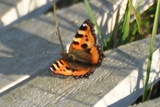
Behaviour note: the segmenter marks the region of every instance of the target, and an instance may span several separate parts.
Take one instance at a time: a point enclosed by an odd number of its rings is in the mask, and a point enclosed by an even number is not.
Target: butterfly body
[[[81,25],[81,26],[75,36],[71,44],[70,43],[69,52],[67,53],[61,53],[62,57],[62,58],[51,65],[50,69],[53,73],[68,76],[81,77],[86,76],[94,71],[95,68],[100,65],[104,57],[103,51],[101,49],[97,42],[96,35],[95,36],[94,26],[92,22],[88,19]]]

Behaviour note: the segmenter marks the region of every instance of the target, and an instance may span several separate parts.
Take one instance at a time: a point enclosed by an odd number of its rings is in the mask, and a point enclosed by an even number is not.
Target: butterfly
[[[50,71],[56,74],[67,76],[82,77],[87,77],[94,71],[96,67],[100,66],[101,63],[104,57],[103,51],[102,50],[98,43],[95,32],[94,28],[94,24],[88,19],[87,20],[83,22],[73,39],[73,40],[70,45],[69,50],[68,52],[61,52],[62,58],[58,60],[50,66]]]

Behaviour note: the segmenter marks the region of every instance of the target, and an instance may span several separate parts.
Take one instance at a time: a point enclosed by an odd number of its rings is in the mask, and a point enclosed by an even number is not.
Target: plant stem
[[[160,0],[157,0],[158,4],[157,2],[156,14],[155,15],[153,27],[151,40],[150,47],[149,55],[148,59],[147,70],[146,79],[144,88],[143,99],[142,100],[143,102],[147,100],[147,96],[148,96],[147,92],[148,88],[148,84],[150,73],[151,68],[152,56],[154,48],[155,42],[155,38],[157,31],[158,23],[158,19],[160,11]]]

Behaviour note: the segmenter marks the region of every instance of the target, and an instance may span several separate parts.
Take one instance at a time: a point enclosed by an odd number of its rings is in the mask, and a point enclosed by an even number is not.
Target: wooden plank
[[[40,0],[42,1],[36,0],[1,0],[0,3],[0,19],[1,19],[0,23],[0,27],[6,26],[7,25],[27,14],[28,14],[37,9],[48,4],[52,5],[51,4],[51,1],[49,0]],[[46,6],[45,8],[41,9],[41,12],[43,12],[47,10]],[[33,14],[32,15],[33,17]]]
[[[0,75],[1,80],[0,83],[1,95],[0,102],[0,106],[54,106],[63,106],[63,105],[71,107],[84,107],[93,106],[101,98],[112,89],[135,69],[143,65],[143,61],[145,61],[149,51],[149,40],[144,40],[140,42],[137,42],[123,46],[112,51],[105,52],[106,57],[103,62],[102,66],[96,69],[95,73],[88,78],[90,79],[80,79],[76,80],[72,77],[64,78],[59,78],[47,72],[50,65],[56,60],[61,57],[59,53],[61,52],[61,48],[59,42],[56,32],[55,24],[53,20],[53,15],[54,14],[50,13],[43,16],[38,16],[29,20],[23,22],[12,27],[0,31],[1,36],[0,37],[0,68],[1,66]],[[62,39],[65,45],[71,41],[78,28],[84,20],[88,18],[87,12],[83,3],[80,3],[68,8],[63,9],[58,11],[58,14]],[[101,9],[97,7],[105,5],[104,2],[96,1],[91,3],[95,12],[97,13],[101,11]],[[43,54],[43,52],[54,52],[51,54]],[[159,47],[160,44],[157,43],[155,47]],[[156,40],[159,41],[159,36]]]
[[[38,16],[29,20],[13,26],[14,27],[9,27],[0,31],[1,36],[0,37],[1,43],[0,41],[1,57],[0,63],[1,71],[0,69],[1,74],[0,76],[1,80],[0,85],[0,93],[19,83],[25,80],[31,76],[41,71],[41,69],[47,68],[50,66],[51,62],[58,58],[60,55],[61,49],[58,38],[56,34],[56,30],[54,21],[52,13],[47,15],[42,16]],[[70,43],[77,30],[84,20],[88,18],[87,12],[83,3],[79,3],[81,4],[74,5],[71,7],[61,10],[57,12],[58,14],[60,25],[61,34],[63,39],[64,45]],[[43,54],[44,51],[53,52],[53,54]],[[103,4],[102,3],[98,1],[96,5],[101,4]],[[51,58],[50,59],[51,56],[55,56]],[[76,9],[79,8],[78,10]],[[96,10],[99,11],[101,10]]]

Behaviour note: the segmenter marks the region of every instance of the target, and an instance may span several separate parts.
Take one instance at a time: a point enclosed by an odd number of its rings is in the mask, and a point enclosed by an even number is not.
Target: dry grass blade
[[[60,42],[62,50],[64,53],[64,49],[61,37],[59,27],[58,18],[56,12],[56,7],[55,0],[53,0],[53,5],[54,9],[53,7],[55,21],[56,23],[57,33],[56,34],[58,35]]]

